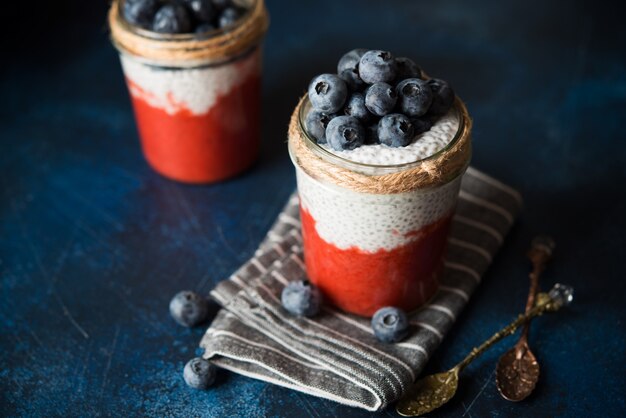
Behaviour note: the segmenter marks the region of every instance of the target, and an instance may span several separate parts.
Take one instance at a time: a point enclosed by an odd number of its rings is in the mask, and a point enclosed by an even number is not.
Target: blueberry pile
[[[156,32],[170,34],[193,33],[200,34],[220,28],[225,28],[232,25],[244,14],[245,10],[235,4],[230,0],[123,0],[122,13],[126,21],[136,26]]]
[[[326,144],[335,150],[352,150],[364,144],[382,144],[392,147],[403,147],[409,145],[416,136],[430,129],[437,119],[446,114],[454,103],[455,93],[446,81],[438,79],[426,79],[419,66],[409,58],[393,56],[389,51],[355,49],[342,56],[338,63],[337,74],[323,74],[314,78],[309,85],[308,94],[312,107],[306,117],[305,124],[307,132],[320,144]]]

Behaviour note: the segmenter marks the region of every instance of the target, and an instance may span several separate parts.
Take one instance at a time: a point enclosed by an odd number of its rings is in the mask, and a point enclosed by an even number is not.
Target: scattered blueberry
[[[366,49],[355,49],[348,52],[341,57],[338,63],[337,68],[337,73],[341,75],[344,70],[358,71],[359,62],[361,58],[367,51]]]
[[[242,15],[242,11],[237,8],[233,7],[229,7],[224,9],[219,18],[219,27],[224,28],[234,24]]]
[[[197,357],[188,361],[184,367],[183,376],[186,383],[189,386],[196,389],[207,389],[215,382],[217,367],[205,359]]]
[[[201,296],[191,291],[181,291],[174,296],[170,303],[169,308],[171,316],[181,325],[188,327],[191,327],[199,324],[206,320],[209,312],[209,305],[207,300]]]
[[[425,116],[423,117],[418,117],[410,118],[412,124],[414,129],[414,136],[419,135],[429,130],[433,126],[433,121],[429,117]]]
[[[432,102],[433,98],[433,93],[426,81],[416,78],[410,78],[402,81],[396,86],[396,91],[398,96],[399,108],[406,116],[421,116],[427,113]]]
[[[350,90],[355,91],[360,91],[365,89],[367,85],[363,80],[361,80],[358,74],[358,71],[354,70],[346,69],[339,74],[340,78],[345,81]]]
[[[335,74],[323,74],[314,78],[309,85],[308,92],[309,98],[313,107],[317,110],[329,113],[338,112],[343,106],[346,100],[348,94],[348,90],[345,82]]]
[[[369,87],[366,92],[365,100],[365,104],[368,110],[375,115],[379,116],[383,116],[393,111],[397,100],[397,95],[394,89],[389,84],[381,82],[378,82]]]
[[[455,94],[453,90],[446,81],[438,79],[431,79],[427,82],[433,93],[433,98],[430,110],[431,114],[440,116],[448,112],[454,102]]]
[[[406,57],[397,57],[396,60],[396,68],[397,66],[396,75],[396,82],[399,82],[408,78],[423,78],[422,70],[414,61]]]
[[[393,147],[403,147],[409,145],[414,137],[414,128],[409,118],[402,114],[393,113],[385,116],[379,121],[378,128],[378,137],[381,144]]]
[[[305,122],[305,126],[308,133],[315,139],[318,144],[322,144],[326,143],[326,129],[329,123],[336,115],[323,112],[315,110],[311,110],[307,115]]]
[[[146,29],[150,29],[153,20],[159,8],[160,4],[157,0],[126,0],[123,4],[123,15],[126,21],[132,24]]]
[[[377,50],[373,50],[365,53],[360,60],[358,69],[360,77],[362,80],[369,84],[380,82],[392,82],[396,76],[396,62],[393,55],[390,52]]]
[[[307,280],[290,282],[283,290],[281,296],[281,301],[284,308],[292,314],[300,316],[312,317],[318,313],[321,305],[321,296],[318,289],[310,284]]]
[[[383,307],[377,311],[372,318],[371,323],[375,336],[380,342],[391,343],[399,342],[407,336],[409,329],[408,319],[405,313],[400,309],[393,307]]]
[[[216,28],[213,24],[209,23],[202,23],[198,25],[197,25],[194,31],[197,34],[202,34],[211,31],[215,30]]]
[[[196,20],[200,22],[210,22],[214,20],[216,16],[216,9],[213,4],[212,0],[182,0],[184,5],[186,6]]]
[[[344,111],[345,115],[356,117],[360,122],[366,123],[371,120],[372,114],[368,110],[365,104],[365,96],[361,93],[353,93],[348,99],[345,106]]]
[[[176,3],[168,4],[161,7],[156,14],[152,26],[152,30],[156,32],[173,34],[190,32],[192,27],[190,17],[188,11],[183,5]]]
[[[326,137],[328,145],[332,148],[339,151],[344,150],[352,150],[362,145],[365,141],[366,134],[364,129],[357,119],[351,116],[338,116],[330,121],[326,130]]]

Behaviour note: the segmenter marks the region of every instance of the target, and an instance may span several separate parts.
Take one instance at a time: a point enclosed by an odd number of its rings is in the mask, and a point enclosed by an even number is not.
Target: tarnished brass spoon
[[[531,320],[524,324],[521,335],[515,346],[501,356],[496,368],[496,385],[502,397],[510,401],[521,401],[530,395],[535,387],[540,375],[540,367],[528,344],[528,334]],[[530,311],[534,305],[539,286],[539,277],[545,268],[552,255],[555,245],[551,237],[544,236],[537,236],[532,242],[528,255],[533,267],[530,277],[530,288],[526,306],[526,312]]]
[[[573,297],[573,289],[569,286],[557,284],[547,293],[538,293],[537,302],[531,310],[519,316],[511,323],[499,331],[477,348],[473,349],[461,362],[448,371],[425,377],[414,384],[397,404],[396,411],[403,416],[419,416],[437,409],[449,401],[455,395],[458,385],[459,373],[478,356],[503,338],[514,333],[518,327],[533,318],[542,314],[547,311],[556,311],[571,302]]]

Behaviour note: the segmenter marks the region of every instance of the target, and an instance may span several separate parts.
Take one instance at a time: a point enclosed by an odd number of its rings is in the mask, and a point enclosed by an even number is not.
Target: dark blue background
[[[545,289],[557,281],[572,284],[577,290],[574,305],[567,311],[537,320],[530,340],[541,363],[542,378],[533,397],[516,405],[500,399],[494,383],[495,360],[513,341],[504,342],[467,369],[454,402],[431,416],[503,417],[512,416],[623,416],[625,410],[626,332],[624,323],[626,239],[626,137],[623,123],[626,116],[626,28],[618,2],[530,1],[267,1],[273,20],[265,46],[262,157],[253,170],[234,180],[214,186],[185,186],[162,179],[148,168],[141,155],[127,93],[116,53],[108,41],[105,21],[106,3],[76,1],[3,4],[2,64],[0,68],[0,279],[0,415],[301,416],[360,416],[361,411],[225,372],[211,392],[188,390],[180,376],[184,362],[191,357],[204,330],[179,328],[168,316],[167,303],[175,292],[185,287],[206,293],[251,255],[296,183],[285,145],[288,116],[312,75],[332,70],[341,53],[355,47],[383,48],[414,58],[431,74],[451,81],[474,117],[474,165],[522,190],[526,208],[470,304],[429,365],[429,371],[445,370],[524,307],[528,284],[525,251],[535,232],[551,232],[558,243],[556,258],[542,280]]]

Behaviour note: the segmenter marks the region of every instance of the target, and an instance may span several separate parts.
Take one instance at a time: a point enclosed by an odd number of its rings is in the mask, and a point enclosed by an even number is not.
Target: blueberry
[[[207,300],[201,296],[191,291],[181,291],[174,296],[170,303],[169,308],[171,316],[181,325],[188,327],[192,327],[201,323],[207,319],[209,311],[209,305]]]
[[[412,124],[414,129],[414,136],[419,135],[429,130],[433,126],[433,121],[427,116],[410,118]]]
[[[366,123],[371,120],[372,116],[365,105],[365,96],[361,93],[353,93],[348,99],[344,108],[344,113],[349,116],[352,116],[358,119],[362,122]]]
[[[241,10],[237,8],[233,7],[229,7],[224,9],[219,18],[219,27],[224,28],[233,25],[243,14]]]
[[[338,63],[337,68],[337,73],[340,74],[345,70],[358,71],[358,65],[361,58],[367,51],[366,49],[355,49],[348,52],[341,57]]]
[[[433,99],[430,110],[430,113],[434,115],[442,115],[448,112],[448,111],[452,106],[454,102],[455,94],[453,90],[446,81],[438,79],[431,79],[427,82],[433,93]]]
[[[326,139],[331,148],[338,151],[345,150],[352,150],[362,145],[365,141],[366,134],[364,129],[357,119],[351,116],[338,116],[330,121],[326,129]]]
[[[196,389],[207,389],[215,382],[217,367],[207,360],[200,357],[196,357],[188,361],[184,367],[183,376],[186,383],[189,386]]]
[[[326,143],[326,128],[328,124],[336,115],[323,112],[315,110],[311,110],[307,115],[305,121],[305,126],[308,133],[315,139],[318,144],[322,144]]]
[[[358,71],[354,70],[346,69],[339,74],[340,78],[345,81],[350,90],[355,91],[361,91],[368,85],[362,80],[361,80],[358,74]]]
[[[377,50],[373,50],[365,53],[360,59],[358,71],[362,80],[369,84],[380,82],[392,82],[396,76],[396,62],[393,56],[390,52]]]
[[[410,78],[400,82],[396,87],[396,91],[398,96],[399,108],[406,116],[422,116],[428,111],[433,99],[433,93],[426,81],[416,78]]]
[[[309,85],[308,92],[309,98],[313,107],[317,110],[329,113],[338,112],[343,106],[347,98],[348,90],[345,82],[335,74],[323,74],[314,78]]]
[[[378,127],[378,135],[380,143],[392,147],[403,147],[409,145],[414,137],[414,128],[409,118],[402,114],[395,113],[384,116],[379,122]]]
[[[423,79],[422,69],[412,60],[406,57],[397,57],[396,60],[396,65],[397,69],[396,74],[396,82],[399,82],[408,78],[416,78]]]
[[[211,0],[183,0],[183,4],[185,4],[193,17],[200,22],[210,22],[214,20],[216,16],[216,9],[213,4]]]
[[[160,5],[157,0],[126,0],[123,4],[123,16],[125,20],[132,24],[146,29],[150,28],[155,15]]]
[[[312,317],[318,313],[321,305],[321,295],[318,289],[310,284],[306,279],[289,283],[283,290],[281,296],[281,301],[284,308],[292,314],[300,316]]]
[[[173,3],[171,4],[167,4],[160,8],[156,14],[152,26],[152,30],[156,32],[173,34],[190,32],[192,28],[190,16],[185,7],[177,3]]]
[[[209,23],[202,23],[198,25],[197,25],[194,31],[197,34],[203,34],[207,32],[215,30],[216,28],[213,24]]]
[[[397,95],[394,89],[389,84],[381,82],[378,82],[369,87],[366,92],[365,100],[365,104],[368,110],[375,115],[379,116],[383,116],[393,111],[397,100]]]
[[[380,342],[391,343],[399,342],[407,336],[409,329],[409,324],[406,314],[400,309],[393,307],[383,307],[377,311],[372,318],[371,323],[375,336]]]

